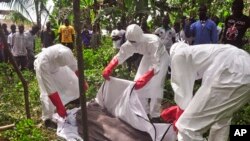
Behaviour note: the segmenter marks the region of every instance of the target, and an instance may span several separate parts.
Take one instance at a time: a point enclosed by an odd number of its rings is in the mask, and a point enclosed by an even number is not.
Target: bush
[[[106,37],[105,40],[102,41],[102,45],[99,48],[95,49],[84,49],[84,63],[85,71],[84,69],[85,74],[85,78],[89,84],[89,89],[86,93],[87,97],[88,100],[94,98],[101,85],[104,81],[104,79],[102,76],[102,72],[107,65],[115,55],[117,52],[117,50],[112,47],[112,42],[111,38]],[[130,74],[122,65],[120,65],[113,71],[112,75],[120,78],[132,79],[131,75],[132,74],[133,77],[133,73],[132,73]]]
[[[15,129],[16,130],[10,130],[6,131],[3,133],[3,137],[9,139],[7,140],[16,141],[45,141],[49,140],[45,138],[43,134],[42,134],[40,129],[36,127],[36,123],[33,120],[29,119],[22,119],[16,124]]]

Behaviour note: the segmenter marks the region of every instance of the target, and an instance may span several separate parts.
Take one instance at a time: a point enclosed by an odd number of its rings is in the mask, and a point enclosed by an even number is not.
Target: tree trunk
[[[40,8],[41,5],[40,0],[34,0],[35,5],[35,9],[36,13],[37,21],[36,21],[39,28],[41,28],[41,6]]]
[[[88,133],[87,118],[86,101],[85,91],[84,90],[82,86],[83,86],[84,78],[84,67],[83,54],[82,47],[81,32],[81,28],[82,26],[80,22],[81,13],[80,8],[80,0],[74,0],[73,3],[74,21],[74,26],[76,33],[77,37],[76,38],[77,58],[79,74],[79,86],[80,94],[81,112],[83,126],[84,140],[84,141],[88,141]]]

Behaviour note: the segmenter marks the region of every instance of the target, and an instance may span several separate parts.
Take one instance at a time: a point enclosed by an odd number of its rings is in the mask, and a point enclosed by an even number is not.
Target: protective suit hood
[[[170,49],[170,57],[172,58],[178,49],[179,50],[180,48],[184,48],[190,46],[183,41],[179,41],[179,42],[173,44]]]
[[[166,34],[165,29],[161,28],[157,28],[154,33],[156,35],[162,39],[164,39],[164,38]]]
[[[119,36],[120,34],[119,30],[116,29],[112,31],[111,36],[112,37]]]
[[[57,63],[61,66],[65,66],[66,64],[70,64],[74,58],[73,53],[70,51],[69,50],[71,49],[67,48],[60,48],[60,49],[56,55],[55,54],[55,59]],[[68,57],[65,57],[66,56]]]
[[[140,27],[136,24],[132,24],[128,26],[126,30],[126,34],[125,35],[127,40],[130,41],[134,41],[138,43],[143,41],[144,34],[141,28],[142,27]]]

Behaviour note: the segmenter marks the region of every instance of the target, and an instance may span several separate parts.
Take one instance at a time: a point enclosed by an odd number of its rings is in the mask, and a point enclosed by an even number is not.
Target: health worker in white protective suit
[[[42,120],[45,121],[45,126],[47,125],[46,121],[50,121],[54,112],[56,107],[57,114],[64,118],[67,116],[66,110],[64,106],[68,103],[79,98],[79,85],[77,76],[78,74],[77,61],[73,55],[72,51],[67,47],[61,44],[57,44],[44,49],[38,54],[36,59],[34,63],[36,74],[36,78],[37,78],[40,90],[40,98],[42,106]],[[83,86],[84,90],[87,90],[88,86],[85,81]]]
[[[127,59],[135,53],[143,54],[143,56],[138,69],[136,75],[134,79],[136,92],[146,112],[153,118],[159,118],[160,114],[161,101],[163,97],[163,88],[166,74],[170,60],[169,56],[164,46],[160,40],[156,35],[152,34],[144,34],[142,30],[137,24],[132,24],[127,27],[125,36],[127,40],[121,47],[117,55],[115,55],[103,72],[103,77],[108,80],[111,74],[113,69],[119,64],[121,64]],[[150,98],[150,103],[148,102]]]
[[[175,100],[177,104],[184,112],[176,122],[176,126],[178,130],[178,141],[203,141],[203,135],[206,131],[210,130],[208,141],[227,141],[229,134],[229,127],[233,113],[240,109],[245,104],[250,101],[250,56],[247,52],[229,44],[207,44],[190,46],[182,42],[174,44],[170,49],[171,63],[171,67],[172,71],[171,76],[171,84],[175,94]],[[193,89],[196,78],[202,78],[202,82],[201,86],[193,97]]]

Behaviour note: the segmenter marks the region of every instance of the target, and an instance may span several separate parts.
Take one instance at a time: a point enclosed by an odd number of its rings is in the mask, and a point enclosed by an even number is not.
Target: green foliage
[[[1,85],[0,94],[1,92],[0,99],[0,125],[2,125],[14,122],[20,118],[24,118],[26,116],[25,113],[24,96],[23,85],[10,65],[5,64],[1,64],[0,67],[0,87]],[[40,109],[36,106],[40,105],[39,96],[40,94],[37,82],[35,78],[35,74],[27,70],[26,71],[22,71],[22,73],[24,77],[28,83],[29,91],[29,97],[30,103],[31,113],[36,115],[37,114],[39,114]],[[8,118],[8,120],[5,119]]]
[[[232,121],[233,126],[234,125],[249,125],[250,123],[250,105],[249,103],[245,105],[245,106],[235,113],[234,113]]]
[[[164,90],[164,97],[163,101],[166,102],[167,102],[174,105],[175,104],[174,99],[174,93],[171,86],[170,76],[168,74],[167,77],[165,81]]]
[[[87,99],[91,99],[95,97],[98,90],[101,85],[104,81],[103,77],[102,76],[102,72],[104,68],[105,67],[106,67],[109,62],[117,52],[117,50],[112,47],[112,42],[111,38],[107,37],[102,39],[102,44],[99,48],[95,49],[84,49],[84,59],[85,71],[84,69],[85,74],[85,78],[89,84],[89,89],[86,93],[87,97]],[[130,75],[134,76],[133,75],[133,73],[130,74],[124,67],[120,66],[119,66],[113,71],[112,75],[120,78],[125,78],[130,79],[132,78]]]
[[[104,67],[102,66],[106,66],[107,63],[111,60],[115,53],[115,50],[111,47],[113,46],[106,46],[106,44],[103,45],[99,48],[95,50],[91,49],[84,49],[84,54],[85,68],[88,69],[100,69]]]
[[[37,53],[41,52],[42,47],[41,38],[38,38],[38,36],[35,40],[35,53]]]
[[[42,134],[40,129],[38,128],[36,128],[36,124],[33,120],[29,119],[23,119],[16,123],[15,130],[9,130],[4,132],[3,135],[4,138],[7,138],[12,141],[45,141],[49,139],[44,138],[43,134]]]
[[[11,13],[7,15],[6,19],[8,19],[14,22],[15,23],[21,23],[31,25],[31,22],[21,14],[18,12],[11,12]]]
[[[247,42],[243,47],[243,49],[249,53],[250,53],[250,28],[246,33],[243,39],[244,40]]]
[[[42,140],[40,134],[42,133],[41,130],[35,129],[26,129],[30,131],[29,132],[23,129],[20,129],[25,127],[29,125],[30,128],[34,124],[30,121],[22,121],[26,116],[23,85],[18,77],[11,64],[0,63],[0,127],[7,124],[11,124],[21,120],[20,126],[14,129],[9,131],[10,133],[7,132],[5,138],[12,140],[38,140]],[[39,95],[40,95],[39,89],[36,78],[35,73],[25,70],[21,72],[28,84],[30,108],[31,115],[34,120],[39,121],[41,116],[40,101]],[[40,40],[36,40],[36,52],[41,52]],[[14,134],[10,137],[9,134]],[[1,139],[1,133],[0,135],[0,141]],[[47,138],[45,135],[43,138]],[[19,130],[24,130],[20,132]],[[31,132],[32,134],[30,138]]]
[[[249,53],[250,53],[250,43],[248,44],[247,44],[242,48]]]
[[[0,119],[10,118],[9,119],[11,120],[0,120],[1,121],[0,124],[1,125],[12,122],[16,117],[20,117],[20,115],[18,114],[24,113],[23,109],[19,107],[24,105],[23,95],[20,95],[20,93],[23,93],[23,89],[20,81],[18,80],[16,75],[10,66],[4,63],[2,63],[0,67],[0,82],[1,86],[0,105]]]
[[[81,7],[85,7],[92,6],[94,4],[94,0],[81,0]]]

